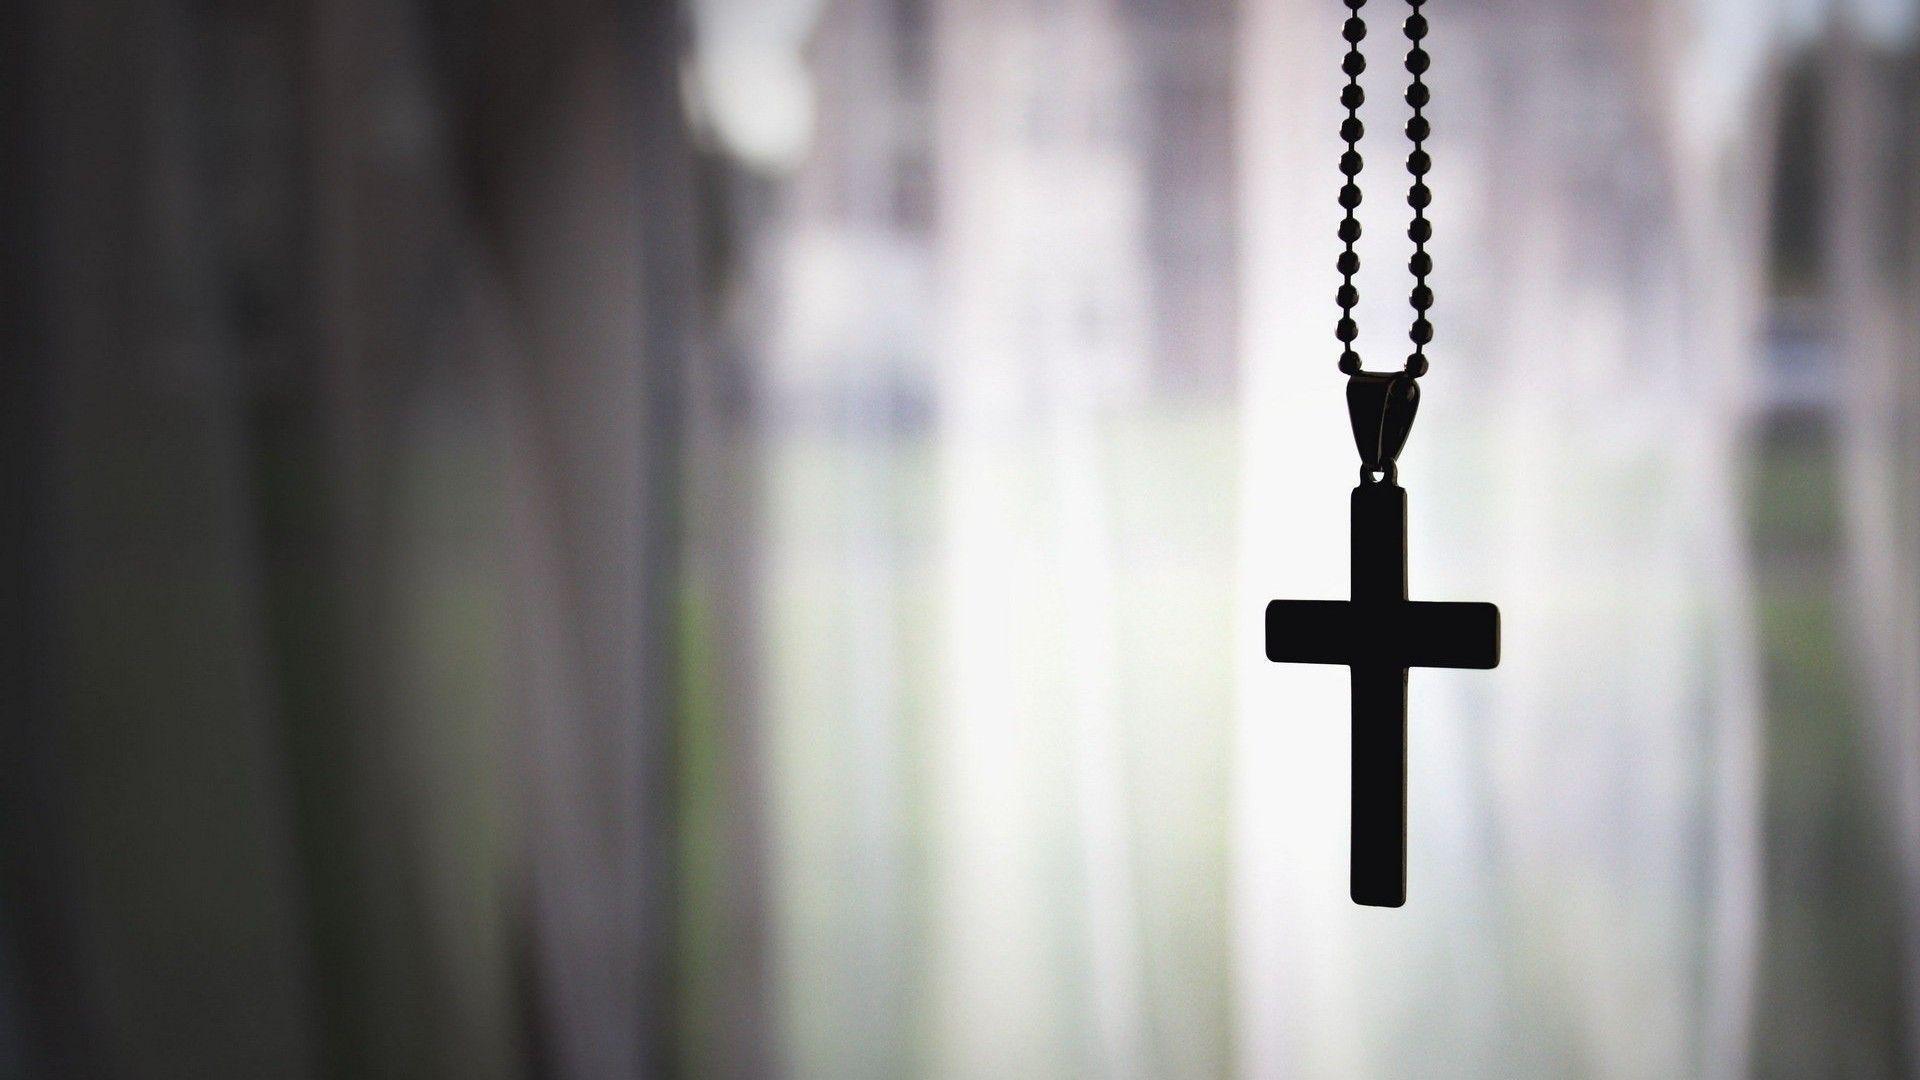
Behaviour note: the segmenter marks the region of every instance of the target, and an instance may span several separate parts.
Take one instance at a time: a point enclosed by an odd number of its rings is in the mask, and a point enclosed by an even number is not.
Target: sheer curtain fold
[[[1898,58],[1914,51],[1911,10],[1905,37],[1874,33],[1871,22],[1844,10],[1833,14],[1817,57],[1827,89],[1822,101],[1825,198],[1819,209],[1827,229],[1821,239],[1839,356],[1834,374],[1846,389],[1839,399],[1841,460],[1849,481],[1842,489],[1851,654],[1859,658],[1878,785],[1874,805],[1884,807],[1891,825],[1886,841],[1898,849],[1899,918],[1906,956],[1920,956],[1920,737],[1913,719],[1920,715],[1920,567],[1920,395],[1913,386],[1920,364],[1920,240],[1919,160],[1906,136],[1920,113],[1910,71]],[[1920,1030],[1920,1006],[1910,1005],[1904,1016],[1908,1031]]]
[[[14,363],[39,387],[8,466],[38,539],[18,552],[22,572],[41,582],[20,626],[40,692],[4,718],[26,835],[6,903],[22,1067],[66,1076],[639,1075],[677,1053],[670,1013],[671,774],[678,552],[673,424],[685,354],[694,269],[686,208],[644,225],[642,203],[664,206],[675,175],[690,183],[677,95],[675,6],[496,9],[448,34],[433,6],[339,2],[261,8],[157,6],[129,14],[33,3],[10,8],[33,78],[7,84],[10,177],[8,275],[35,283]]]

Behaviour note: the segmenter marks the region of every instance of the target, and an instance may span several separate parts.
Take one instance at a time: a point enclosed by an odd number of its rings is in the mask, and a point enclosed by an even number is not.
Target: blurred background
[[[1920,10],[1917,0],[1450,0],[1432,5],[1436,339],[1422,418],[1405,456],[1416,597],[1498,601],[1507,621],[1501,669],[1413,676],[1409,907],[1390,913],[1347,903],[1346,672],[1264,663],[1259,620],[1269,597],[1345,596],[1352,452],[1332,340],[1342,5],[1329,0],[461,0],[13,1],[0,26],[0,1077],[1891,1077],[1920,1075]],[[1361,351],[1383,369],[1405,352],[1402,5],[1372,3]]]

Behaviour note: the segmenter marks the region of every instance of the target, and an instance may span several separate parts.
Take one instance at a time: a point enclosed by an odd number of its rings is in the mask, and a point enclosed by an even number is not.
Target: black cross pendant
[[[1352,702],[1350,895],[1355,903],[1370,906],[1403,906],[1406,895],[1407,739],[1406,693],[1410,667],[1494,668],[1499,660],[1499,611],[1493,604],[1416,602],[1407,599],[1406,540],[1406,495],[1389,474],[1356,486],[1351,497],[1351,601],[1273,600],[1265,610],[1266,655],[1273,662],[1350,665]]]

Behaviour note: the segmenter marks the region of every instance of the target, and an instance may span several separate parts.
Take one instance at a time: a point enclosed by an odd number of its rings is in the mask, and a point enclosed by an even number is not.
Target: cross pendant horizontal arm
[[[1351,495],[1351,601],[1273,600],[1266,610],[1266,653],[1271,662],[1348,664],[1352,684],[1351,897],[1359,905],[1398,907],[1405,902],[1406,832],[1406,686],[1410,666],[1492,669],[1499,661],[1499,612],[1493,604],[1416,602],[1407,600],[1405,491],[1389,480],[1362,483]]]
[[[1269,661],[1289,663],[1342,664],[1373,663],[1387,666],[1492,669],[1498,662],[1498,610],[1493,604],[1406,601],[1378,604],[1347,601],[1273,600],[1266,611],[1266,648]]]

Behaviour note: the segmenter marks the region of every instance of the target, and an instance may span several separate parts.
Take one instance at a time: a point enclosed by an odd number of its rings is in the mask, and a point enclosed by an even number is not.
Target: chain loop
[[[1405,129],[1413,147],[1406,164],[1411,180],[1406,199],[1413,212],[1407,234],[1414,244],[1414,253],[1408,264],[1415,281],[1408,298],[1414,314],[1408,336],[1414,345],[1402,373],[1417,379],[1429,370],[1426,348],[1434,333],[1429,313],[1435,299],[1428,280],[1433,264],[1426,246],[1433,233],[1426,211],[1433,198],[1426,180],[1432,161],[1424,145],[1432,130],[1424,111],[1431,97],[1423,77],[1432,62],[1422,43],[1430,30],[1421,9],[1426,0],[1407,0],[1411,11],[1402,28],[1410,44],[1404,65],[1411,78],[1404,98],[1413,111]],[[1342,344],[1338,370],[1350,376],[1362,373],[1361,358],[1355,346],[1359,331],[1354,311],[1360,297],[1355,281],[1361,263],[1356,247],[1362,231],[1355,213],[1363,198],[1358,179],[1364,163],[1358,147],[1365,131],[1358,112],[1366,97],[1358,79],[1367,67],[1360,45],[1368,30],[1359,13],[1367,0],[1343,0],[1351,13],[1343,24],[1342,35],[1349,45],[1341,66],[1348,79],[1339,99],[1347,112],[1339,130],[1345,147],[1339,162],[1344,180],[1337,199],[1344,212],[1337,235],[1344,245],[1336,264],[1342,280],[1335,297],[1340,310],[1335,336]]]
[[[1357,145],[1364,133],[1364,127],[1359,117],[1359,108],[1366,98],[1358,78],[1365,69],[1365,59],[1359,47],[1367,32],[1366,24],[1358,13],[1366,0],[1345,0],[1351,13],[1343,25],[1343,37],[1349,44],[1341,68],[1348,78],[1340,99],[1347,113],[1339,131],[1346,146],[1340,160],[1340,169],[1345,179],[1338,199],[1345,212],[1337,233],[1345,246],[1336,263],[1343,279],[1335,297],[1341,312],[1336,328],[1336,336],[1343,346],[1338,369],[1351,377],[1361,371],[1361,359],[1354,346],[1358,328],[1352,312],[1359,299],[1354,279],[1361,265],[1355,245],[1362,231],[1355,212],[1361,201],[1358,177],[1364,164]]]
[[[1404,32],[1410,44],[1404,65],[1412,78],[1405,97],[1413,112],[1405,130],[1413,146],[1406,165],[1412,178],[1407,200],[1413,211],[1409,234],[1416,247],[1409,266],[1416,282],[1409,296],[1414,315],[1409,335],[1414,347],[1406,362],[1405,373],[1416,378],[1429,370],[1424,348],[1432,339],[1432,326],[1427,314],[1433,302],[1433,293],[1427,282],[1432,262],[1425,245],[1431,237],[1431,225],[1424,212],[1431,201],[1431,192],[1425,179],[1430,167],[1430,158],[1424,148],[1424,142],[1430,134],[1430,126],[1422,111],[1431,97],[1422,77],[1430,65],[1430,58],[1421,44],[1428,32],[1427,22],[1420,10],[1425,0],[1409,0],[1411,12],[1404,25]]]

